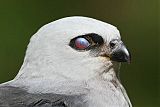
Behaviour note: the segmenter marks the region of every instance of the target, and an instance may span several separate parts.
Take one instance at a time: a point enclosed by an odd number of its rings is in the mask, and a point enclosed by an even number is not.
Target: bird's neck
[[[26,72],[29,71],[27,68],[25,68],[22,66],[20,73],[17,75],[13,82],[14,85],[17,86],[23,86],[32,91],[33,92],[37,91],[40,92],[45,92],[47,88],[47,92],[49,92],[55,89],[54,91],[66,86],[69,86],[73,88],[73,89],[77,87],[87,87],[87,84],[90,84],[90,82],[96,85],[96,84],[100,82],[101,83],[110,83],[117,84],[117,80],[118,82],[120,81],[117,79],[117,75],[116,75],[118,70],[120,70],[116,68],[118,67],[113,67],[113,66],[105,71],[97,73],[98,74],[86,80],[73,80],[69,78],[66,78],[56,73],[53,75],[44,76],[40,73],[41,75],[34,74],[34,73],[38,73],[40,72]],[[38,89],[39,86],[43,88],[40,89]],[[67,89],[65,90],[69,90],[71,89]],[[25,75],[23,74],[26,73]],[[36,71],[35,69],[34,71]],[[42,86],[43,84],[43,87]]]
[[[35,92],[47,93],[54,92],[63,94],[63,93],[67,94],[66,93],[70,94],[69,93],[77,94],[80,93],[87,93],[88,91],[89,90],[93,88],[106,86],[106,85],[111,84],[112,84],[116,87],[118,87],[120,84],[119,80],[117,79],[116,72],[115,73],[114,69],[110,69],[109,71],[105,72],[94,78],[93,78],[86,80],[68,80],[64,78],[59,78],[58,76],[57,80],[54,80],[50,78],[32,78],[32,80],[28,80],[20,77],[15,79],[14,80],[11,84],[14,86],[23,87],[29,91],[27,92]],[[77,90],[79,91],[74,91],[72,90]],[[42,88],[37,88],[40,87]],[[58,90],[61,89],[63,90]]]

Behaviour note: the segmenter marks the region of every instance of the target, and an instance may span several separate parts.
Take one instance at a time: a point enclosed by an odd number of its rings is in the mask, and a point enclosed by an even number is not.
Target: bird
[[[131,56],[129,51],[121,39],[120,33],[118,29],[114,26],[110,24],[93,18],[82,16],[69,16],[54,21],[45,25],[38,30],[31,38],[26,51],[23,63],[18,73],[13,80],[6,82],[0,84],[0,107],[133,107],[127,93],[120,80],[119,75],[121,63],[125,62],[130,63],[131,61]]]

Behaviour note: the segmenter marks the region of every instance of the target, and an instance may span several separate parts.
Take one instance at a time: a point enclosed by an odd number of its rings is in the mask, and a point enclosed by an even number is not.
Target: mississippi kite
[[[44,26],[36,33],[32,37],[28,46],[22,67],[16,77],[12,80],[6,83],[0,84],[0,107],[130,107],[132,106],[124,88],[123,87],[117,75],[119,71],[121,62],[130,62],[131,58],[129,53],[121,39],[120,34],[116,27],[104,22],[91,18],[86,17],[74,16],[60,19],[50,23]]]

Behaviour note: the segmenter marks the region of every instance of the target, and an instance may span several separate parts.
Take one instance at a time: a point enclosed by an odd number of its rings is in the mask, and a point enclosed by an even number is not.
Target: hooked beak
[[[113,61],[122,62],[126,62],[130,63],[131,61],[131,56],[125,45],[122,43],[120,43],[118,47],[114,50],[112,52],[110,56],[110,59]]]

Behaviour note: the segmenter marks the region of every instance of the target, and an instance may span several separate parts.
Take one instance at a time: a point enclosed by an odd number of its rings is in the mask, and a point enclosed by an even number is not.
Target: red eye
[[[88,41],[84,38],[77,38],[75,41],[75,45],[77,49],[85,49],[90,45]]]

